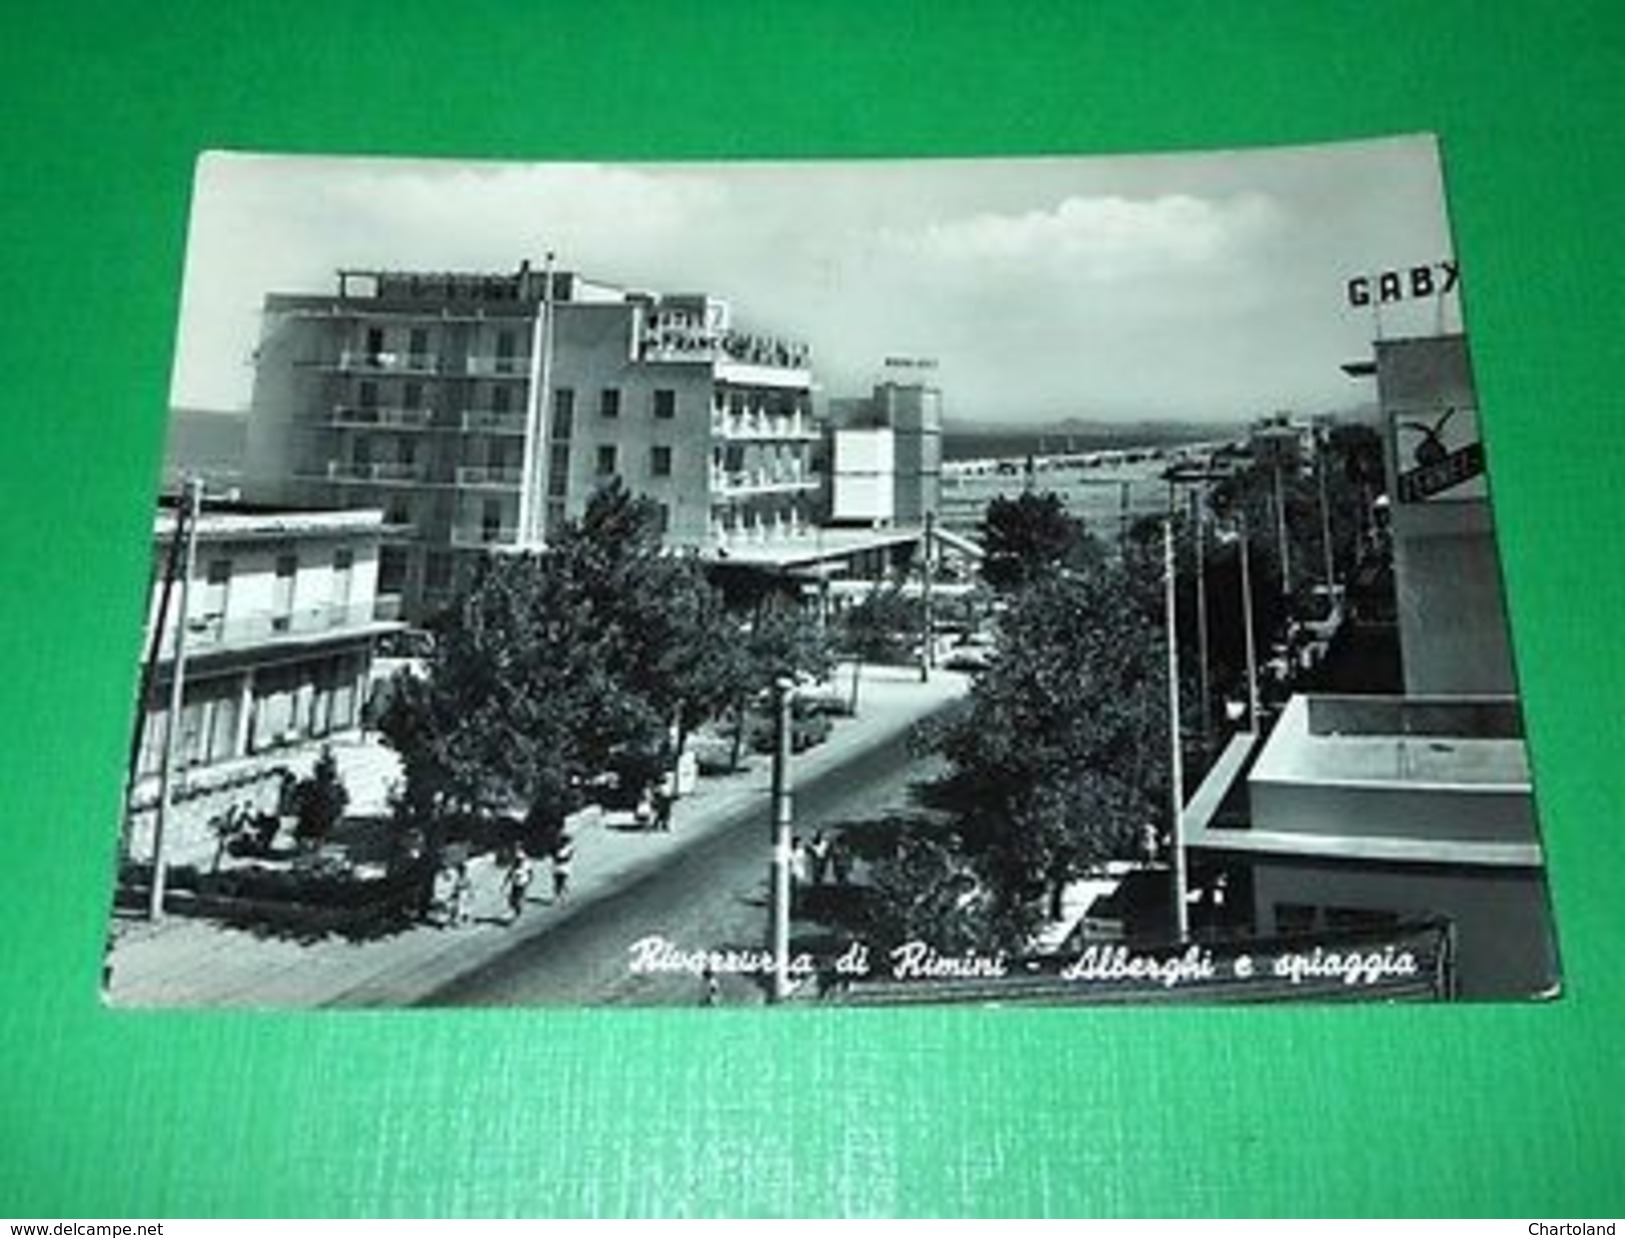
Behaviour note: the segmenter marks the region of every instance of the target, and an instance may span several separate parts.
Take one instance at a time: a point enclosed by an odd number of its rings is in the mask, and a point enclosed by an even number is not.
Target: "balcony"
[[[358,462],[335,460],[328,462],[325,472],[327,480],[342,482],[424,483],[429,480],[428,468],[425,464],[394,462]]]
[[[819,476],[797,468],[782,468],[732,471],[712,469],[710,475],[710,487],[713,495],[727,498],[761,494],[788,493],[815,490],[821,485]]]
[[[453,547],[461,549],[479,549],[500,546],[512,546],[518,542],[518,526],[494,526],[454,527],[451,532],[451,543]]]
[[[530,361],[529,356],[469,356],[466,362],[466,372],[469,376],[478,377],[512,378],[522,380],[529,379]]]
[[[819,438],[819,432],[807,416],[799,412],[790,414],[768,413],[759,408],[743,412],[712,410],[712,434],[725,440],[765,441],[805,441]]]
[[[417,408],[339,405],[335,407],[330,417],[330,424],[341,427],[418,430],[429,428],[433,422],[434,410],[426,408]]]
[[[440,372],[437,358],[426,354],[401,353],[386,351],[371,352],[346,350],[341,352],[336,365],[337,370],[346,372],[409,375],[419,374],[430,375]]]
[[[215,651],[233,650],[276,643],[282,640],[326,635],[345,636],[351,631],[358,636],[369,633],[378,622],[389,622],[382,613],[381,598],[375,601],[325,605],[285,611],[259,611],[244,615],[216,614],[194,617],[187,622],[186,646],[189,654],[195,656]],[[172,642],[165,640],[165,650],[172,648]]]
[[[458,486],[509,489],[520,487],[523,477],[523,469],[516,466],[462,466],[457,469],[456,478]]]
[[[523,412],[501,411],[482,409],[473,409],[463,412],[461,425],[464,431],[495,434],[524,435],[527,431],[527,417]]]

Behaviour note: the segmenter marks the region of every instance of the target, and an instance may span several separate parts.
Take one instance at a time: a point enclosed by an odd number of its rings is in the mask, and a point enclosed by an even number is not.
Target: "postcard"
[[[1490,480],[1437,142],[1413,136],[1321,146],[1139,156],[793,162],[534,164],[207,152],[197,168],[123,813],[104,988],[115,1006],[267,1007],[652,1005],[696,1008],[1520,999],[1556,995],[1560,974],[1491,507]]]

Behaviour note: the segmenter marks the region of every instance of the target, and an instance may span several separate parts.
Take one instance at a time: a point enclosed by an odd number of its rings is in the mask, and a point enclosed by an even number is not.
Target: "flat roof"
[[[1311,697],[1293,696],[1278,720],[1251,774],[1254,781],[1370,785],[1447,786],[1465,789],[1528,790],[1531,778],[1527,749],[1521,737],[1474,735],[1469,721],[1478,702],[1462,702],[1462,734],[1442,733],[1437,724],[1440,711],[1448,716],[1449,704],[1436,700],[1427,702],[1434,724],[1426,734],[1365,731],[1353,716],[1348,727],[1329,731],[1323,722],[1311,730]],[[1404,698],[1380,698],[1404,714]]]
[[[701,557],[708,562],[781,570],[824,563],[867,551],[915,542],[923,538],[923,528],[873,529],[826,528],[807,532],[795,537],[755,543],[743,541],[708,547],[701,551]]]
[[[199,539],[264,538],[309,536],[330,536],[353,532],[382,534],[385,530],[384,511],[377,509],[319,510],[293,509],[265,510],[215,510],[205,507],[198,520]],[[165,509],[157,514],[154,524],[154,536],[165,537],[172,535],[176,524],[176,512]]]

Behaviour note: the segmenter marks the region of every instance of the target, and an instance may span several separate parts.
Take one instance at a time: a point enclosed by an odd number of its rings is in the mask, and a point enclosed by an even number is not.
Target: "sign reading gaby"
[[[1447,295],[1455,290],[1459,281],[1459,267],[1455,260],[1442,260],[1434,263],[1359,275],[1347,280],[1346,288],[1348,304],[1356,308],[1411,300],[1426,299]]]

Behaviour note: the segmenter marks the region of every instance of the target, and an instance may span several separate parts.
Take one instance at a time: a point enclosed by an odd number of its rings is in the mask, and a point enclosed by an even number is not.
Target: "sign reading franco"
[[[1347,280],[1346,293],[1349,306],[1358,307],[1440,297],[1452,293],[1459,283],[1459,268],[1456,260],[1442,260],[1435,263],[1356,276]]]
[[[1393,417],[1399,501],[1406,503],[1418,503],[1444,497],[1454,501],[1484,497],[1485,456],[1478,429],[1476,409],[1462,405],[1424,411],[1397,411]]]

